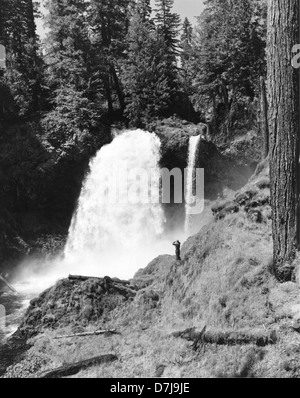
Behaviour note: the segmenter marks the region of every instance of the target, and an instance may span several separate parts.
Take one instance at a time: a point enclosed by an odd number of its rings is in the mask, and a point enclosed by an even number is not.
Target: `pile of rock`
[[[37,298],[31,301],[30,305],[20,326],[19,331],[24,337],[29,337],[41,332],[46,329],[55,329],[68,326],[86,326],[91,323],[96,322],[100,320],[105,321],[111,311],[125,302],[132,300],[136,296],[136,291],[134,287],[129,286],[129,282],[121,281],[117,279],[112,279],[108,277],[102,278],[70,277],[69,278],[58,282],[55,286],[47,290]]]

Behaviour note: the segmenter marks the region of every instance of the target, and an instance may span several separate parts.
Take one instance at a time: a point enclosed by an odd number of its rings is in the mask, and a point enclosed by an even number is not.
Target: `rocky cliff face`
[[[154,131],[160,139],[162,144],[161,155],[161,167],[165,167],[171,170],[176,167],[182,169],[182,170],[187,167],[188,160],[189,140],[191,136],[206,135],[206,125],[201,123],[197,124],[193,124],[176,119],[170,118],[151,126],[152,131]]]
[[[248,180],[253,173],[255,168],[249,166],[238,162],[233,156],[227,156],[222,153],[210,139],[209,133],[206,125],[202,123],[196,125],[170,118],[163,121],[152,126],[152,130],[158,135],[162,143],[161,156],[161,166],[170,169],[179,168],[183,171],[188,165],[189,140],[191,136],[201,135],[202,137],[197,153],[196,166],[205,170],[205,198],[211,200],[217,199],[218,195],[222,195],[224,188],[228,188],[234,190],[241,188]]]

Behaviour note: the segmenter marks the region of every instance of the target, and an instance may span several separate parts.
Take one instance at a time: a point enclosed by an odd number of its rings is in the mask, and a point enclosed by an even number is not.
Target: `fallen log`
[[[83,282],[88,280],[91,279],[102,281],[106,278],[96,277],[87,276],[75,275],[69,275],[68,278],[69,280],[74,281],[83,281]],[[109,278],[112,282],[123,285],[128,285],[128,287],[131,283],[130,281],[122,280],[121,280],[117,278]],[[109,277],[105,277],[107,278]]]
[[[18,293],[15,288],[11,285],[0,275],[0,281],[1,281],[12,291],[14,292],[12,293],[18,294]]]
[[[131,296],[135,296],[137,293],[138,292],[134,290],[129,287],[122,285],[118,283],[116,283],[115,282],[114,287],[117,291],[118,292],[121,294],[127,293],[131,295]]]
[[[124,285],[129,285],[127,286],[131,285],[131,282],[130,281],[122,280],[118,279],[120,278],[113,278],[113,280],[112,278],[113,282],[118,283]]]
[[[72,281],[83,281],[83,282],[88,280],[91,279],[95,279],[101,281],[103,280],[103,278],[97,277],[92,277],[76,275],[69,275],[68,279]]]
[[[93,366],[109,363],[119,360],[116,356],[111,354],[107,354],[109,355],[104,355],[81,361],[74,364],[68,364],[56,369],[45,372],[39,375],[38,378],[59,378],[71,376],[76,374],[83,370]]]
[[[183,331],[175,332],[171,336],[178,338],[183,338],[194,343],[192,347],[196,350],[200,345],[206,344],[228,345],[230,346],[237,345],[254,344],[260,347],[263,347],[269,345],[276,344],[277,340],[277,336],[275,331],[264,331],[260,330],[252,332],[246,331],[209,331],[203,330],[199,331],[195,328],[191,328]]]
[[[131,282],[119,280],[120,279],[116,278],[112,279],[108,277],[101,278],[97,277],[91,277],[76,275],[69,275],[68,279],[71,281],[78,281],[82,282],[86,281],[90,279],[99,280],[99,282],[103,282],[107,291],[111,287],[112,287],[118,292],[122,295],[129,296],[127,295],[134,296],[138,293],[129,286]]]
[[[115,330],[117,329],[114,329],[110,330],[100,330],[92,332],[86,332],[73,334],[67,335],[57,336],[53,338],[55,339],[71,338],[76,337],[83,337],[94,336],[103,335],[107,335],[120,334]]]

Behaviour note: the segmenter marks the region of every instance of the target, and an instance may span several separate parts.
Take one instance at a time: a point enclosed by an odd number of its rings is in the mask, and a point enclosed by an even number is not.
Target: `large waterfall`
[[[186,210],[185,233],[188,235],[193,232],[193,221],[195,217],[192,211],[192,204],[195,197],[194,193],[195,189],[196,165],[196,160],[197,150],[201,139],[201,135],[197,135],[199,136],[194,136],[190,137],[189,148],[188,170],[187,170],[186,193]]]
[[[172,236],[166,236],[164,211],[160,202],[160,171],[159,167],[161,142],[156,135],[142,130],[133,130],[119,133],[109,145],[104,146],[90,162],[90,168],[83,185],[77,208],[72,221],[63,258],[59,258],[44,264],[23,264],[18,280],[26,281],[26,285],[18,285],[19,291],[37,293],[54,284],[58,279],[65,278],[70,274],[102,277],[107,276],[128,279],[132,277],[137,270],[146,266],[152,260],[161,254],[173,254]]]
[[[141,130],[125,131],[117,136],[112,143],[101,149],[90,165],[90,172],[85,181],[79,201],[77,210],[73,218],[65,251],[66,262],[74,264],[79,261],[99,275],[104,275],[108,274],[120,277],[131,277],[136,269],[144,266],[156,255],[163,231],[164,225],[164,213],[159,201],[159,179],[160,141],[156,135]]]

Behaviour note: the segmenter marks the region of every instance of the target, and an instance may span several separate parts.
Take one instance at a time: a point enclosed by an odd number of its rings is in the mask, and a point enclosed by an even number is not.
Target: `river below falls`
[[[14,335],[17,330],[33,296],[19,294],[19,295],[9,293],[5,293],[0,296],[0,304],[4,306],[6,315],[5,318],[5,325],[1,322],[0,335],[0,377],[4,374],[8,366],[18,362],[21,358],[23,353],[29,348],[24,340]]]
[[[1,332],[2,338],[7,338],[11,336],[17,329],[20,324],[21,320],[24,315],[32,297],[21,295],[16,295],[8,293],[4,293],[0,298],[0,303],[5,309],[6,315],[5,324],[5,328]]]

